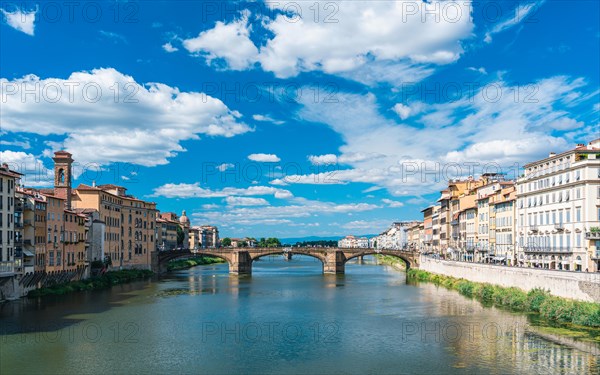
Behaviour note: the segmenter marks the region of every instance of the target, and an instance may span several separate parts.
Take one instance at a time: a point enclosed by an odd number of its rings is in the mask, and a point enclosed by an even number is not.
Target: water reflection
[[[581,374],[598,372],[598,347],[594,344],[584,343],[545,333],[531,324],[525,316],[483,306],[456,293],[430,284],[406,285],[404,273],[368,262],[348,264],[345,275],[322,275],[320,261],[295,255],[290,262],[278,257],[265,258],[254,264],[252,277],[229,276],[226,264],[210,265],[172,273],[157,282],[145,282],[116,287],[108,291],[89,292],[54,298],[16,301],[0,306],[0,317],[2,324],[0,373],[91,373],[251,373],[259,374],[306,373],[387,374],[408,373],[550,373]],[[25,355],[36,360],[23,361]]]

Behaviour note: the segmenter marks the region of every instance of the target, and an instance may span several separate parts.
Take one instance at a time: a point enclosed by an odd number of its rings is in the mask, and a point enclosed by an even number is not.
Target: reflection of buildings
[[[455,356],[459,366],[474,369],[486,364],[502,373],[506,372],[527,373],[546,373],[589,374],[600,365],[596,356],[600,355],[600,349],[596,344],[580,342],[567,342],[564,338],[544,333],[543,329],[532,326],[526,316],[516,315],[494,308],[486,308],[479,302],[467,299],[455,292],[442,289],[430,284],[423,284],[418,287],[424,289],[423,295],[426,302],[430,301],[436,310],[431,313],[432,317],[426,320],[426,326],[420,328],[422,334],[417,337],[422,340],[438,340],[445,342]]]

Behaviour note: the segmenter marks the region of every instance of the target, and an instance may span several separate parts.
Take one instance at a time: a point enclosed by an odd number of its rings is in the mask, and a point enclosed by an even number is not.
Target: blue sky
[[[0,159],[27,174],[26,185],[41,186],[51,184],[51,152],[63,148],[74,154],[76,183],[112,183],[126,186],[131,194],[158,202],[160,211],[187,211],[194,224],[218,224],[223,236],[294,236],[379,233],[392,221],[418,219],[422,208],[435,200],[448,179],[502,170],[511,178],[524,163],[599,137],[600,37],[598,1],[545,1],[530,2],[370,1],[323,2],[113,1],[91,2],[2,2],[0,33],[1,120]]]

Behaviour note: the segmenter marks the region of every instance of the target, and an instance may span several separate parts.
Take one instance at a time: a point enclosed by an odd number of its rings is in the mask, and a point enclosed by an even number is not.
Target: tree
[[[231,246],[231,239],[227,237],[221,240],[221,243],[223,247],[227,247]]]
[[[266,241],[266,247],[279,247],[281,246],[281,242],[276,238],[268,238]]]
[[[177,231],[177,246],[179,247],[183,247],[183,244],[185,236],[183,230],[180,226],[178,226],[176,227]]]
[[[238,246],[239,247],[248,247],[248,243],[245,241],[243,241],[239,243]]]
[[[264,237],[260,239],[257,244],[258,247],[267,247],[266,240]]]

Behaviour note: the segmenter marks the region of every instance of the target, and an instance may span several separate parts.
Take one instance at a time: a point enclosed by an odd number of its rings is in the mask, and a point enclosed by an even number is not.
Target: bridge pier
[[[292,260],[292,253],[290,252],[284,252],[283,255],[284,259],[287,260],[287,261]]]
[[[229,270],[230,274],[234,274],[241,275],[245,274],[250,275],[252,272],[252,257],[248,251],[240,251],[232,253],[232,259],[229,265]]]
[[[346,258],[342,251],[330,251],[325,256],[325,260],[323,263],[323,272],[327,274],[345,274],[345,264]]]

